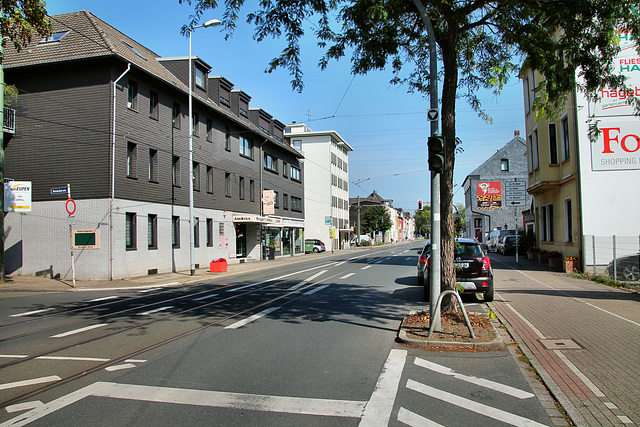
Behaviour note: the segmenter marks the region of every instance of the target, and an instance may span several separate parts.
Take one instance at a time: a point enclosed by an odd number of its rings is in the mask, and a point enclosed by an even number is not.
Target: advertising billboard
[[[481,181],[477,183],[477,201],[478,209],[502,209],[502,181]]]

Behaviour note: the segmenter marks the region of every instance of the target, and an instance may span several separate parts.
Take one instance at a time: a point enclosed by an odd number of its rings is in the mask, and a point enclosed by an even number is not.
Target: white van
[[[492,230],[489,235],[486,241],[486,246],[487,252],[498,252],[498,243],[503,237],[511,235],[516,235],[516,230],[511,230],[504,229],[500,230]]]
[[[366,242],[370,244],[371,244],[371,237],[367,235],[360,235],[360,242]],[[351,245],[356,245],[358,242],[357,236],[356,236],[350,241]]]

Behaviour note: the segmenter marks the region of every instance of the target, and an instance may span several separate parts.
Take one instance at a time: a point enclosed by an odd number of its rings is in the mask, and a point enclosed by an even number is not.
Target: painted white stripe
[[[98,328],[108,325],[106,324],[95,324],[97,325],[86,326],[88,327],[81,328],[63,333],[56,335],[50,337],[52,338],[59,338],[68,336]]]
[[[516,310],[507,302],[500,296],[499,297],[504,304],[509,307],[510,310],[524,322],[529,326],[532,331],[540,338],[538,339],[546,339],[546,338],[535,326]]]
[[[21,313],[8,316],[10,317],[18,317],[27,316],[35,314],[37,314],[53,310],[53,308],[46,308],[48,309],[43,309],[32,311]]]
[[[124,363],[126,364],[116,365],[110,366],[105,368],[106,371],[110,372],[127,369],[135,368],[137,366],[131,363]]]
[[[371,265],[369,265],[362,267],[361,270],[365,270],[371,268]]]
[[[144,359],[128,359],[124,361],[126,362],[124,363],[145,363],[148,361]]]
[[[294,272],[284,275],[259,282],[247,285],[237,288],[228,289],[227,292],[236,292],[244,289],[263,284],[270,282],[280,280],[289,277],[293,275],[315,270],[320,268],[329,267],[333,264],[325,264],[318,266],[314,267],[304,270]]]
[[[398,421],[413,427],[444,427],[440,424],[435,422],[421,416],[401,407],[398,413]]]
[[[359,426],[387,426],[391,415],[407,354],[407,350],[392,349],[379,377],[375,388],[370,399],[366,405]]]
[[[606,396],[591,380],[590,380],[559,350],[554,350],[555,354],[580,378],[584,383],[596,396],[601,398]]]
[[[48,360],[71,361],[78,361],[101,362],[107,362],[111,359],[100,358],[82,357],[76,357],[68,356],[70,357],[62,356],[40,356],[35,359],[40,360]]]
[[[161,290],[161,288],[159,287],[152,287],[154,288],[150,288],[138,291],[138,293],[147,293]]]
[[[193,301],[200,301],[205,300],[216,296],[219,294],[210,294],[205,296],[193,299]]]
[[[138,313],[138,315],[142,315],[140,316],[153,314],[155,313],[173,308],[173,306],[164,306],[166,307],[161,307],[151,310],[142,313]]]
[[[304,293],[304,295],[310,295],[320,291],[328,287],[330,285],[324,285],[320,286]]]
[[[346,261],[342,261],[335,264],[335,266],[340,266],[346,263],[348,261],[344,260]]]
[[[484,387],[505,394],[521,399],[527,399],[535,396],[533,393],[527,392],[513,387],[489,380],[472,376],[468,376],[463,374],[457,373],[453,370],[444,366],[436,364],[420,358],[416,358],[414,364],[416,365],[444,375],[452,376],[457,379]]]
[[[355,275],[357,273],[349,273],[345,275],[341,277],[339,278],[341,279],[346,279]]]
[[[28,357],[28,355],[0,355],[0,358],[24,358]]]
[[[522,427],[531,426],[545,426],[535,421],[486,405],[432,387],[409,379],[406,386],[410,389],[426,395],[454,405],[463,408],[508,424]]]
[[[98,302],[115,299],[120,298],[117,296],[106,296],[108,297],[105,297],[89,300],[85,302],[91,303],[94,302]]]
[[[23,412],[24,411],[30,410],[44,406],[44,404],[40,401],[30,401],[32,402],[27,402],[19,404],[9,406],[5,408],[7,413]]]
[[[288,290],[291,291],[296,290],[315,279],[319,276],[327,272],[327,270],[323,270],[319,272],[318,272],[310,277],[289,288]]]
[[[8,383],[0,384],[0,390],[4,390],[9,389],[45,383],[58,381],[62,379],[58,376],[46,376],[48,377],[43,377],[26,380]]]
[[[279,307],[271,307],[247,318],[237,322],[224,328],[227,329],[237,329],[245,325],[261,318],[281,308]]]

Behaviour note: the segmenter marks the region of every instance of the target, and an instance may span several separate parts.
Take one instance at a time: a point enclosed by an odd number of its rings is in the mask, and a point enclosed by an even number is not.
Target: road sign
[[[69,215],[73,215],[75,213],[76,209],[76,204],[74,200],[72,199],[68,199],[65,204],[65,208],[67,212]]]
[[[439,110],[435,108],[433,108],[428,110],[427,115],[428,121],[437,121],[439,118]]]
[[[505,201],[505,204],[508,206],[523,206],[525,205],[525,201],[523,200],[514,200],[510,201]]]
[[[53,188],[50,190],[51,194],[67,194],[67,187],[62,187],[64,188]]]

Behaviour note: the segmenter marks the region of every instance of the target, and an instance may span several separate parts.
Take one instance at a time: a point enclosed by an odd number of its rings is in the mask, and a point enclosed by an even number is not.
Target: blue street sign
[[[50,190],[51,194],[67,194],[67,187],[62,187],[64,188],[53,188]]]

